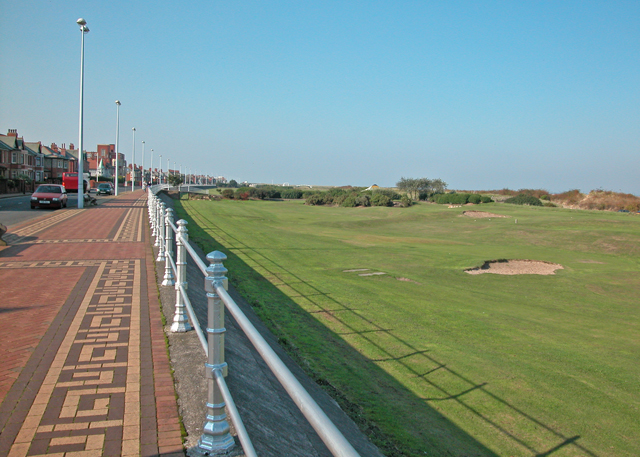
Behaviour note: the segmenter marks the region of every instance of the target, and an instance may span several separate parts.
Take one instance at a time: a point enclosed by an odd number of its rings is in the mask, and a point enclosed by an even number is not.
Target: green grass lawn
[[[217,249],[227,254],[230,280],[303,367],[332,394],[387,455],[614,456],[640,456],[640,217],[628,214],[491,204],[454,209],[425,203],[409,208],[359,208],[307,207],[299,201],[177,201],[178,216],[189,220],[190,237],[208,252]],[[530,259],[558,263],[565,267],[554,275],[469,275],[463,270],[493,259]],[[460,215],[463,210],[480,209],[510,217],[475,219]],[[385,275],[359,276],[374,271]]]

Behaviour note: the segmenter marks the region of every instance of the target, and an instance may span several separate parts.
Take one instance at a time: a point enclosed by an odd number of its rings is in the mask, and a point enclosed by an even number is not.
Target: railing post
[[[152,230],[152,236],[157,238],[157,231],[155,215],[156,214],[156,210],[155,206],[156,202],[156,198],[153,192],[149,191],[149,219]]]
[[[157,199],[155,217],[156,224],[157,228],[156,233],[156,239],[155,246],[160,247],[164,238],[163,222],[164,218],[164,208],[162,208],[164,203],[158,198]]]
[[[227,269],[221,264],[227,257],[222,252],[216,251],[207,255],[207,260],[212,263],[207,269],[207,276],[205,280],[205,290],[207,294],[208,306],[208,321],[207,325],[208,343],[208,360],[205,366],[208,385],[207,413],[205,422],[203,426],[203,433],[198,442],[198,446],[202,452],[224,453],[232,449],[235,444],[234,440],[229,431],[223,396],[214,376],[214,370],[220,370],[223,376],[227,376],[227,365],[224,359],[224,334],[226,330],[224,326],[224,304],[216,292],[216,287],[225,283]]]
[[[188,243],[188,231],[186,227],[187,221],[181,219],[177,222],[176,245],[177,249],[176,258],[176,273],[177,275],[175,284],[176,296],[175,312],[171,329],[172,332],[185,332],[192,329],[187,317],[184,299],[180,287],[181,285],[185,291],[189,288],[186,280],[187,254],[185,244]],[[168,257],[166,262],[169,263]]]
[[[161,216],[157,219],[158,228],[157,232],[156,245],[159,249],[158,254],[156,261],[165,261],[165,257],[164,253],[165,247],[165,219],[164,215],[165,211],[165,206],[164,202],[159,202],[159,212]]]
[[[173,210],[172,208],[166,208],[165,227],[164,249],[165,267],[165,271],[162,284],[164,286],[175,286],[175,283],[171,265],[169,258],[173,258],[173,229],[171,225],[174,221]]]

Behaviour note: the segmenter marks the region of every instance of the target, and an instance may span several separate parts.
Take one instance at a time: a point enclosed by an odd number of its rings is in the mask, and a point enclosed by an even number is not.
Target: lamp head
[[[86,21],[82,18],[80,18],[77,20],[77,24],[81,26],[82,26],[86,25]]]
[[[121,104],[122,103],[118,100],[115,101],[116,105],[120,106]]]

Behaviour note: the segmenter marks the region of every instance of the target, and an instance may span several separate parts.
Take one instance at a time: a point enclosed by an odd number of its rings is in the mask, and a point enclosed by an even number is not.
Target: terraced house
[[[32,180],[41,180],[44,174],[43,163],[43,155],[41,149],[40,143],[25,143],[22,137],[18,137],[17,130],[13,129],[9,129],[7,135],[0,135],[0,177],[13,180],[26,177]]]

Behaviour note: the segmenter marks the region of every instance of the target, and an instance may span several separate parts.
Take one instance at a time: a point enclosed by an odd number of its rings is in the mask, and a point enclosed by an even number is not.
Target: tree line
[[[408,178],[403,177],[396,183],[396,187],[401,191],[406,193],[412,200],[416,200],[425,199],[435,194],[444,193],[447,187],[447,183],[440,179],[418,178]]]

